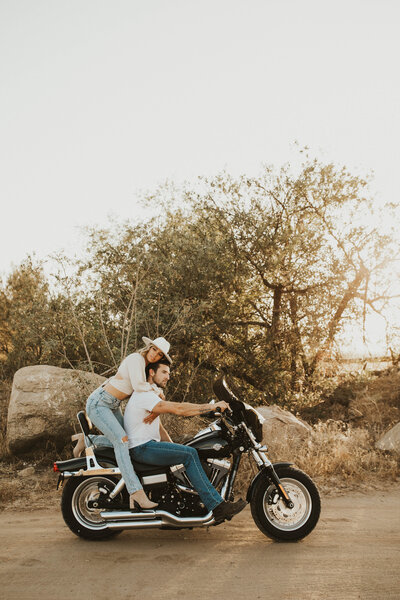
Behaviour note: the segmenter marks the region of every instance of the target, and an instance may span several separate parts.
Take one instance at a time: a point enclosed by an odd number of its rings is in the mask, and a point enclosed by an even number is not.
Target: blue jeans
[[[128,442],[121,439],[127,436],[123,426],[123,418],[120,407],[120,401],[100,387],[89,396],[86,406],[86,413],[94,425],[106,435],[100,436],[90,436],[90,438],[95,445],[112,446],[114,447],[116,461],[126,485],[129,495],[143,488],[140,481],[133,468],[129,453]]]
[[[162,442],[152,440],[130,449],[130,453],[133,459],[139,462],[164,466],[170,466],[178,464],[184,464],[187,474],[193,486],[198,493],[202,501],[210,512],[213,509],[224,500],[210,482],[202,466],[196,449],[189,446],[167,442]]]

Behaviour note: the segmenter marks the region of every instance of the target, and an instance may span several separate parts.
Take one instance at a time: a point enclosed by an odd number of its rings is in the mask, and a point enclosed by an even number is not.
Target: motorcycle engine
[[[207,510],[196,492],[188,491],[178,484],[170,483],[162,489],[158,490],[152,490],[151,495],[151,499],[159,504],[159,509],[161,509],[181,517],[196,516],[201,516],[207,514]]]
[[[203,467],[205,470],[208,477],[215,488],[219,487],[218,486],[225,477],[229,471],[231,467],[231,463],[227,460],[215,459],[206,459],[208,460],[203,462]]]
[[[151,492],[151,499],[159,504],[159,508],[180,516],[200,516],[206,514],[207,510],[192,485],[187,475],[184,465],[171,466],[171,472],[175,479],[175,483],[161,486],[157,489],[154,487]],[[210,481],[216,488],[223,480],[232,466],[229,461],[217,459],[208,459],[202,462],[203,467]]]
[[[217,487],[229,471],[231,467],[231,463],[226,460],[216,459],[209,458],[209,459],[200,461],[210,481],[215,488]],[[185,486],[193,487],[188,477],[185,469],[183,465],[176,465],[171,467],[171,471],[178,481]]]

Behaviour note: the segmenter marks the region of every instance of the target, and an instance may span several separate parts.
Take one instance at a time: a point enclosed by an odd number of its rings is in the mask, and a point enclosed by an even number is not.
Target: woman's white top
[[[158,395],[161,390],[156,384],[151,384],[146,381],[145,365],[146,367],[145,359],[140,353],[132,353],[123,360],[116,374],[105,383],[109,383],[116,389],[127,395],[131,395],[133,391],[138,392],[144,392],[153,391]]]
[[[144,423],[143,420],[161,400],[153,391],[145,393],[134,393],[129,400],[124,413],[124,429],[128,436],[128,447],[132,448],[152,440],[160,441],[160,420],[159,416],[151,423]]]

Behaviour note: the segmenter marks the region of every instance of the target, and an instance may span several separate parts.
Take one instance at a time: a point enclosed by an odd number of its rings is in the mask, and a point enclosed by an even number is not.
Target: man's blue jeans
[[[98,446],[113,446],[115,454],[116,461],[126,485],[129,495],[143,488],[140,481],[134,470],[130,457],[128,446],[128,441],[124,442],[122,438],[126,437],[127,435],[123,427],[123,417],[120,408],[120,401],[100,387],[93,392],[88,398],[86,406],[86,412],[90,419],[97,428],[105,434],[105,436],[89,436],[93,443]]]
[[[209,511],[213,509],[224,500],[210,482],[202,466],[196,449],[189,446],[167,442],[151,440],[150,441],[130,449],[130,453],[133,459],[139,462],[163,466],[170,466],[180,464],[184,465],[188,476],[192,484],[198,493],[202,501]]]

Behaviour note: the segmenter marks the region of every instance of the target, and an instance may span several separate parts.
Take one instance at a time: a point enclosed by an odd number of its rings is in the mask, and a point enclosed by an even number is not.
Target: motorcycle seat
[[[165,472],[168,467],[166,467],[148,464],[138,462],[132,459],[131,456],[131,460],[136,473],[139,475],[157,474],[161,472]],[[99,459],[106,459],[111,460],[116,463],[115,458],[114,449],[110,447],[99,447],[94,449],[95,456]]]
[[[64,461],[56,461],[55,463],[60,472],[71,471],[76,471],[80,469],[84,469],[86,466],[86,459],[83,455],[82,457],[71,459]],[[146,464],[132,460],[134,468],[137,474],[142,476],[147,475],[165,473],[168,467]],[[107,447],[99,447],[94,449],[95,456],[100,464],[104,461],[110,462],[116,465],[115,455],[113,448]]]

